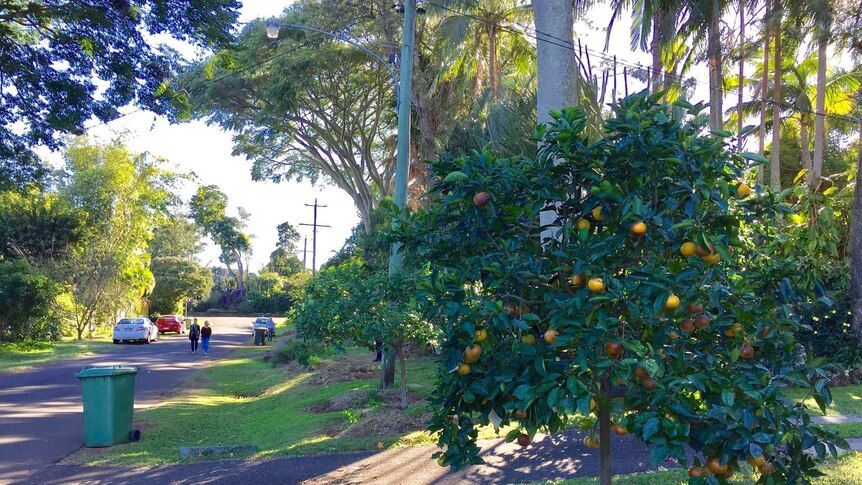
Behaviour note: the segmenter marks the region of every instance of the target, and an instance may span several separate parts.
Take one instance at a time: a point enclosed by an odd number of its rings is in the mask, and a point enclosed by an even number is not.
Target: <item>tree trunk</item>
[[[745,17],[744,13],[745,5],[745,0],[740,0],[739,7],[740,30],[739,49],[739,67],[738,80],[739,84],[738,88],[737,111],[738,120],[737,121],[737,150],[742,152],[743,140],[741,134],[743,127],[743,107],[744,65],[745,57],[744,53],[745,41]]]
[[[497,47],[497,31],[496,26],[492,24],[489,30],[488,60],[489,80],[491,99],[494,102],[498,101],[498,78]]]
[[[764,28],[764,51],[762,72],[760,102],[760,118],[759,141],[759,155],[765,155],[766,122],[767,116],[767,110],[766,99],[768,91],[770,69],[769,71],[770,31],[769,26],[765,23]],[[765,168],[762,164],[757,173],[757,182],[762,184],[764,176],[763,172]],[[767,0],[765,15],[767,22],[770,16],[770,2]]]
[[[722,106],[723,96],[723,76],[722,69],[720,27],[720,7],[719,0],[710,0],[710,15],[708,25],[708,65],[710,73],[709,78],[710,100],[710,127],[713,131],[722,129],[723,123],[723,110]]]
[[[818,64],[816,94],[814,144],[813,173],[811,179],[811,184],[816,184],[822,173],[822,169],[824,153],[825,133],[825,94],[827,54],[827,48],[828,40],[826,36],[821,34],[818,45]]]
[[[774,23],[772,31],[772,36],[774,40],[774,67],[773,90],[773,117],[771,155],[770,174],[770,186],[773,191],[778,192],[781,188],[780,173],[781,175],[780,158],[780,131],[781,109],[781,69],[782,61],[780,28],[782,19],[782,13],[780,3],[776,1],[776,6],[774,16]]]
[[[663,64],[662,59],[660,30],[662,21],[660,8],[657,8],[653,15],[652,24],[652,38],[651,43],[652,59],[651,82],[651,90],[654,92],[661,90],[662,82]]]
[[[396,349],[397,354],[400,366],[400,393],[402,409],[406,409],[408,405],[407,394],[406,371],[406,367],[405,358],[403,352],[403,345],[399,345]]]
[[[573,2],[569,0],[531,0],[534,17],[534,27],[536,31],[559,39],[553,43],[540,41],[536,43],[537,61],[537,123],[551,122],[550,111],[570,106],[577,106],[578,70],[574,56],[574,35],[573,31],[574,17]],[[539,223],[544,226],[552,223],[556,217],[556,210],[548,210],[540,212]],[[544,230],[541,235],[542,239],[553,237],[553,230]],[[562,47],[560,40],[566,40],[566,47]],[[567,47],[570,41],[572,48]]]
[[[859,140],[857,158],[856,187],[852,209],[850,229],[850,259],[851,273],[850,296],[851,323],[860,347],[862,347],[862,190],[860,190],[860,180],[862,180],[862,121],[860,121],[859,132]],[[862,89],[859,94],[862,96]]]
[[[383,358],[381,364],[381,388],[389,388],[394,384],[395,366],[395,354],[394,349],[391,345],[386,344],[383,350]]]
[[[802,114],[800,121],[800,140],[801,162],[802,168],[806,170],[806,179],[810,184],[813,179],[811,159],[809,146],[810,146],[809,128],[810,122],[807,115]]]
[[[610,381],[608,377],[603,377],[601,385],[601,395],[599,398],[599,417],[600,465],[600,485],[611,485],[612,481],[611,441],[611,434],[610,403],[611,399],[610,390]]]

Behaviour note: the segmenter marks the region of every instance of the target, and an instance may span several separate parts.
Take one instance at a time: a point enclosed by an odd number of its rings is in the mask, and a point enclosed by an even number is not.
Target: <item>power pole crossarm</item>
[[[332,226],[319,224],[317,222],[317,209],[320,207],[328,207],[324,205],[319,205],[316,198],[313,205],[309,204],[304,204],[308,207],[313,207],[313,223],[310,224],[306,223],[301,223],[298,225],[305,226],[313,226],[312,259],[312,275],[316,275],[316,246],[317,227],[326,227],[328,228]]]

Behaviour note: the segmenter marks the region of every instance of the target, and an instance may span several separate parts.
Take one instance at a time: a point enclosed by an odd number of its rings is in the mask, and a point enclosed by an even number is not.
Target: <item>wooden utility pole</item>
[[[307,223],[300,223],[301,226],[313,226],[312,259],[312,275],[316,275],[316,245],[317,227],[324,227],[328,228],[332,226],[326,225],[318,224],[318,207],[328,207],[324,205],[318,205],[317,199],[315,199],[314,204],[304,204],[308,207],[313,207],[313,221],[311,224]],[[307,237],[306,239],[306,247],[307,245]]]

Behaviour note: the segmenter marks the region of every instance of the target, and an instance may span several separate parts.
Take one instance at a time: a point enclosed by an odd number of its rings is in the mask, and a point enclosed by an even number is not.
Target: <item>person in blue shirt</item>
[[[266,325],[268,332],[269,341],[273,341],[272,340],[275,334],[275,326],[274,321],[272,318],[268,318]]]

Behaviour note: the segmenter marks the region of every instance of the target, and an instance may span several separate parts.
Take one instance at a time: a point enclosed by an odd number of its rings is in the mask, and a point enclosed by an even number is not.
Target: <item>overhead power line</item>
[[[616,62],[624,66],[640,70],[653,72],[652,68],[621,57],[594,50],[586,46],[576,45],[574,41],[565,39],[537,30],[533,27],[513,22],[507,25],[491,21],[476,15],[433,2],[426,3],[449,12],[464,16],[507,32],[527,36],[537,41],[557,46],[576,53],[578,48],[582,47],[585,51],[608,62]],[[859,122],[857,118],[847,115],[841,115],[829,113],[821,113],[814,110],[799,108],[785,102],[776,103],[772,99],[745,94],[743,86],[739,86],[735,91],[743,90],[743,96],[754,102],[764,102],[772,105],[776,104],[783,109],[791,109],[795,111],[837,119],[844,121]],[[684,76],[663,71],[664,75],[682,81],[687,80]],[[690,78],[695,84],[708,87],[708,84],[695,78]],[[731,90],[722,87],[718,90],[724,95],[734,94]],[[520,28],[516,29],[511,26]]]

